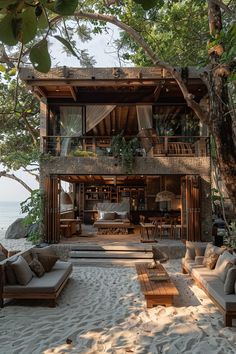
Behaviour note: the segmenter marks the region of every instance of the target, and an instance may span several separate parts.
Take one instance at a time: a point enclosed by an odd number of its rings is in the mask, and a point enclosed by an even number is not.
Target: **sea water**
[[[4,234],[6,230],[17,218],[21,218],[25,216],[25,214],[22,214],[21,211],[20,202],[8,201],[0,201],[0,231],[1,235],[4,231]]]

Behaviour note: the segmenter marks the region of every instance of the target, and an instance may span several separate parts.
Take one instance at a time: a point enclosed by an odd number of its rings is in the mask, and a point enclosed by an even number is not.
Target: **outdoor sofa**
[[[201,287],[223,314],[225,326],[232,326],[232,319],[236,319],[236,256],[223,247],[217,247],[210,243],[192,242],[186,241],[186,253],[185,258],[182,259],[182,272],[190,274],[199,287]]]
[[[72,271],[72,264],[69,262],[60,261],[54,251],[52,246],[41,248],[34,247],[26,251],[19,253],[0,262],[0,304],[2,308],[4,305],[4,299],[34,299],[47,300],[49,306],[55,306],[57,298],[65,286]]]

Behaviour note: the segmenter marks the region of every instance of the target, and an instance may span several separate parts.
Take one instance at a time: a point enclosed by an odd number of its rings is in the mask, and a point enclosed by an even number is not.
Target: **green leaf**
[[[4,65],[0,64],[0,72],[6,72],[6,69]]]
[[[62,15],[67,16],[73,15],[78,5],[78,0],[56,0],[55,5],[55,11]]]
[[[25,44],[31,41],[35,37],[37,29],[37,21],[35,13],[35,8],[33,7],[28,7],[22,14],[22,38],[21,40],[23,44]]]
[[[40,41],[40,42],[33,46],[30,52],[30,59],[35,69],[41,72],[46,73],[50,70],[51,66],[51,59],[48,50],[48,43],[46,39],[44,39]]]
[[[11,77],[12,76],[16,75],[16,68],[12,68],[12,69],[8,71],[8,73]]]
[[[47,28],[48,26],[48,20],[45,12],[43,8],[42,12],[38,18],[38,28],[43,29]]]
[[[71,53],[73,55],[79,59],[80,59],[79,57],[73,48],[70,42],[67,40],[61,37],[56,35],[56,36],[53,37],[55,38],[63,44]]]
[[[14,26],[13,22],[14,18],[13,14],[7,13],[9,14],[4,15],[0,17],[0,41],[10,46],[12,46],[16,45],[18,41],[14,33]]]

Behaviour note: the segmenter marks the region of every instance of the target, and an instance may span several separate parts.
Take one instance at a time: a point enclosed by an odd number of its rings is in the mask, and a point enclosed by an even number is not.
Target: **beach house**
[[[143,220],[160,217],[160,225],[175,225],[175,236],[168,234],[168,229],[163,228],[167,237],[194,240],[208,240],[211,236],[211,173],[210,148],[207,127],[202,124],[187,105],[177,83],[168,72],[158,67],[122,68],[69,68],[65,66],[51,70],[48,74],[40,73],[30,68],[22,68],[20,75],[40,101],[40,128],[42,160],[41,165],[41,186],[44,196],[44,240],[49,243],[58,243],[63,232],[72,233],[73,224],[64,224],[59,220],[79,220],[84,224],[92,224],[102,219],[104,213],[111,226],[108,231],[118,235],[120,230],[130,232],[129,228]],[[195,68],[176,68],[181,74],[189,90],[194,96],[196,101],[205,105],[207,90]],[[124,229],[112,222],[116,217],[129,219],[129,226]],[[119,216],[111,215],[118,211]]]

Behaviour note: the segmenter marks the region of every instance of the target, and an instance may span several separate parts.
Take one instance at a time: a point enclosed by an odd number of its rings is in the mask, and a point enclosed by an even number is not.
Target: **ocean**
[[[7,229],[9,225],[13,223],[17,218],[23,217],[26,215],[21,213],[20,202],[2,201],[0,201],[0,230],[2,231]]]

